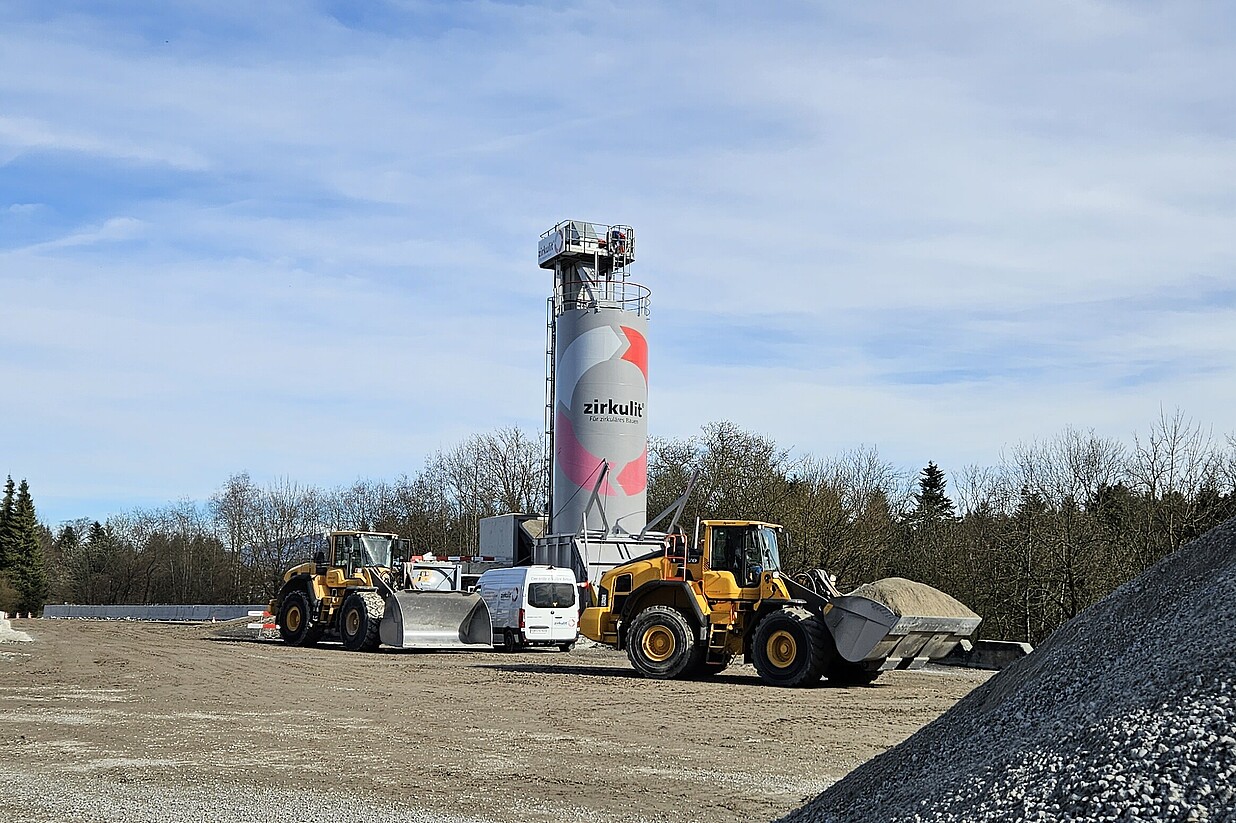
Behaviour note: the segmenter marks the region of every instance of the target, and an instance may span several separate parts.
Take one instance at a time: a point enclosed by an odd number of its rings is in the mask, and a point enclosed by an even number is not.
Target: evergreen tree
[[[98,521],[94,521],[91,526],[87,538],[87,544],[91,547],[97,549],[101,548],[108,539],[107,529]]]
[[[3,502],[0,506],[0,576],[9,570],[14,560],[15,531],[14,518],[16,502],[14,481],[10,475],[5,485]]]
[[[110,605],[118,602],[117,596],[121,588],[128,589],[128,582],[125,578],[127,572],[122,569],[117,557],[118,551],[117,541],[110,528],[95,520],[89,528],[84,544],[78,554],[78,560],[74,566],[75,596],[81,603]]]
[[[70,558],[76,555],[80,548],[80,541],[76,530],[72,524],[66,524],[56,538],[55,543],[57,549],[64,558]]]
[[[908,518],[912,523],[932,523],[955,518],[954,504],[945,492],[946,482],[943,471],[932,461],[922,470],[919,480],[919,491],[913,495],[914,507]]]
[[[18,611],[33,612],[39,611],[45,603],[49,588],[49,583],[45,560],[38,536],[39,526],[27,481],[23,480],[19,486],[13,513],[6,523],[10,528],[14,541],[10,548],[10,563],[9,580],[19,595]]]
[[[76,599],[77,579],[77,570],[82,548],[78,529],[71,524],[66,524],[52,541],[51,552],[47,559],[47,563],[51,575],[50,600],[69,602]]]

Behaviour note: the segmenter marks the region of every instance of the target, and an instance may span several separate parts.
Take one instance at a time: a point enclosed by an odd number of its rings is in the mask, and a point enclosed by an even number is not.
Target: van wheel
[[[508,630],[504,632],[503,641],[503,652],[512,653],[518,651],[519,645],[515,633],[512,631]]]
[[[562,652],[568,652],[572,651],[575,645],[574,641],[569,642],[560,643],[557,648]]]

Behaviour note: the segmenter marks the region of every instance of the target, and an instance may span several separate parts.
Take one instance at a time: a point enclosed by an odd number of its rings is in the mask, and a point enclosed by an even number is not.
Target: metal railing
[[[641,284],[623,280],[603,280],[599,282],[584,281],[558,285],[552,298],[555,312],[555,316],[565,311],[580,309],[615,308],[635,313],[646,318],[650,315],[650,290]]]
[[[542,234],[538,241],[538,263],[544,267],[550,267],[550,262],[563,256],[575,259],[590,258],[611,260],[613,269],[621,269],[630,265],[635,259],[635,237],[633,228],[621,224],[609,225],[569,220],[561,222]]]

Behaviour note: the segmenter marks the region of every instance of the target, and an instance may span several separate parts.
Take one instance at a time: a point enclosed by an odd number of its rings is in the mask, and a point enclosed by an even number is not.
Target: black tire
[[[825,676],[830,683],[839,686],[855,686],[868,685],[876,680],[882,672],[878,670],[869,670],[858,664],[836,657],[826,667]]]
[[[511,630],[504,630],[503,643],[502,648],[504,652],[513,653],[519,650],[520,646],[516,633]]]
[[[346,649],[353,651],[372,651],[377,649],[380,644],[379,626],[385,609],[384,600],[375,592],[354,592],[345,599],[339,617],[339,631],[341,642]]]
[[[291,590],[283,595],[276,620],[281,639],[290,646],[311,646],[321,637],[323,628],[312,623],[309,595],[303,590]]]
[[[768,684],[783,687],[805,687],[817,682],[821,677],[830,658],[827,646],[827,632],[817,617],[803,608],[791,607],[772,612],[757,625],[752,643],[752,656],[754,665],[760,678]]]
[[[628,656],[634,668],[644,676],[656,679],[674,679],[692,676],[697,669],[705,649],[697,643],[694,630],[682,613],[671,607],[657,605],[647,607],[632,620],[626,639]]]
[[[572,651],[575,646],[575,641],[571,641],[558,644],[559,651],[564,652],[568,652]]]

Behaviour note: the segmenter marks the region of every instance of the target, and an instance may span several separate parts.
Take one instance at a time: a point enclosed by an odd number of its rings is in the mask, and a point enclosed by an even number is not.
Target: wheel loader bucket
[[[898,578],[889,578],[859,588],[849,594],[831,598],[824,615],[825,624],[832,635],[839,654],[849,662],[866,664],[871,670],[914,669],[946,656],[963,640],[973,636],[982,619],[958,601],[929,586]]]
[[[461,592],[425,591],[401,591],[387,597],[384,615],[379,627],[380,640],[383,644],[398,648],[427,649],[463,649],[477,645],[492,645],[492,630],[488,608],[478,594]]]

